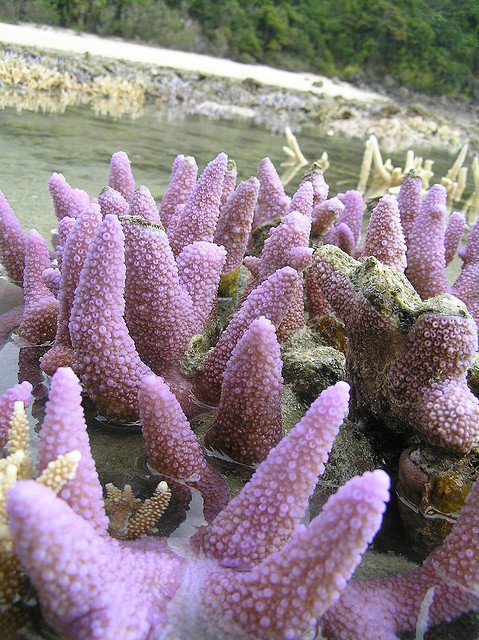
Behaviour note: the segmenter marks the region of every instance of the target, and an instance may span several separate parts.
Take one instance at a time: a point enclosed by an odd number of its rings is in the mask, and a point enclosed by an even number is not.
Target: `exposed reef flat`
[[[175,116],[201,113],[213,117],[254,119],[277,131],[288,125],[297,131],[304,125],[316,125],[326,134],[366,139],[373,133],[387,151],[423,146],[443,148],[455,153],[465,142],[477,140],[477,115],[479,107],[459,100],[414,93],[398,86],[390,79],[377,80],[374,87],[359,86],[309,73],[295,73],[258,65],[247,65],[219,58],[158,48],[54,28],[0,23],[0,49],[4,53],[0,73],[0,104],[24,108],[34,108],[35,99],[28,77],[33,65],[47,77],[52,74],[69,76],[77,86],[71,89],[58,85],[41,87],[41,99],[37,98],[37,108],[52,111],[66,108],[67,90],[84,96],[70,95],[70,103],[91,100],[93,94],[105,96],[111,104],[100,107],[116,116],[126,112],[138,117],[144,103],[171,107]],[[116,114],[112,98],[119,98]],[[9,59],[6,52],[14,55]]]

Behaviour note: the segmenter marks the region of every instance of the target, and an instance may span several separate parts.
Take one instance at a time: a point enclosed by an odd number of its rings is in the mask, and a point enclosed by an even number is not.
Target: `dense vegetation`
[[[388,74],[400,83],[418,90],[464,96],[479,101],[479,2],[475,0],[219,0],[208,0],[0,0],[0,18],[11,20],[30,20],[83,29],[106,35],[116,35],[158,43],[164,46],[209,53],[245,61],[259,61],[295,70],[306,69],[347,79],[355,76],[376,77]]]

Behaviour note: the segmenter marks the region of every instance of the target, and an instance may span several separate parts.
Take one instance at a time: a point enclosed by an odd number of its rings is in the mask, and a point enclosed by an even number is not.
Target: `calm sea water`
[[[125,151],[130,159],[136,184],[146,185],[155,197],[162,195],[166,189],[173,160],[178,153],[195,156],[200,169],[222,150],[236,161],[241,181],[255,174],[262,157],[269,156],[280,173],[285,170],[279,165],[287,159],[282,149],[285,142],[285,135],[273,133],[249,120],[212,120],[199,115],[171,120],[166,114],[152,108],[146,109],[141,117],[133,121],[127,116],[117,119],[96,115],[88,106],[75,106],[55,115],[28,111],[18,112],[9,106],[0,110],[0,186],[25,230],[35,227],[47,238],[56,222],[47,187],[47,179],[54,171],[63,173],[72,186],[86,190],[92,198],[97,196],[106,184],[111,154],[119,150]],[[321,135],[317,128],[310,127],[296,134],[304,155],[312,162],[327,151],[331,165],[325,175],[331,195],[357,186],[359,169],[364,148],[363,141]],[[448,169],[454,159],[449,154],[434,152],[436,176]],[[303,168],[288,185],[286,190],[291,195],[299,183]],[[405,153],[393,154],[393,165],[404,165]]]

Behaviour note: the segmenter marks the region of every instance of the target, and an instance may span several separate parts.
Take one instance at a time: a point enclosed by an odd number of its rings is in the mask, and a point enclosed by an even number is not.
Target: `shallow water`
[[[50,114],[23,110],[19,112],[9,106],[0,110],[0,186],[25,231],[34,226],[47,238],[56,221],[47,188],[47,181],[52,172],[61,172],[72,186],[86,190],[92,198],[97,196],[106,184],[111,153],[124,150],[130,158],[136,185],[145,184],[155,197],[161,196],[166,189],[173,160],[178,153],[195,156],[200,170],[220,151],[224,151],[236,162],[240,181],[255,175],[259,161],[266,156],[270,157],[280,173],[285,169],[279,166],[286,158],[282,148],[285,143],[285,135],[275,134],[251,120],[212,119],[199,115],[176,119],[173,112],[160,111],[152,107],[144,109],[142,116],[135,120],[125,116],[116,119],[97,115],[88,106],[71,106],[63,113]],[[297,139],[306,158],[312,162],[328,151],[330,166],[325,175],[331,194],[356,187],[364,148],[363,141],[327,136],[315,126],[297,133]],[[433,151],[435,175],[443,175],[454,159],[449,153]],[[291,196],[306,168],[299,171],[286,189]],[[404,165],[405,153],[391,157],[394,165]],[[417,149],[417,154],[428,155],[427,150]]]

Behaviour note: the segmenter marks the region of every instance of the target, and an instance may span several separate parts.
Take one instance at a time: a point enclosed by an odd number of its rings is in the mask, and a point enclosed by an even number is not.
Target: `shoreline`
[[[378,92],[360,89],[348,83],[307,72],[296,72],[286,71],[263,65],[246,64],[222,58],[125,41],[118,38],[106,38],[83,32],[79,33],[70,29],[29,24],[12,24],[0,22],[0,43],[5,44],[23,45],[62,52],[89,55],[144,64],[153,64],[161,68],[192,72],[239,81],[250,79],[265,85],[302,92],[306,92],[355,101],[384,103],[389,100]]]
[[[463,101],[414,93],[383,80],[377,82],[375,88],[360,88],[350,84],[310,73],[284,71],[262,65],[245,64],[211,56],[168,49],[54,27],[0,23],[0,49],[22,57],[22,64],[27,67],[39,62],[47,67],[48,73],[59,71],[74,79],[80,79],[88,94],[98,89],[97,78],[132,84],[140,83],[142,96],[132,89],[121,87],[120,96],[109,93],[107,85],[100,89],[106,99],[105,108],[113,107],[112,97],[119,101],[119,112],[110,114],[117,117],[129,112],[132,117],[139,117],[143,102],[172,108],[186,115],[199,113],[211,117],[253,119],[274,131],[284,130],[287,125],[296,133],[304,126],[318,127],[325,135],[367,140],[374,133],[384,153],[411,149],[442,149],[454,154],[468,141],[472,153],[479,152],[479,106],[469,105]],[[22,105],[22,99],[31,103],[36,94],[52,97],[52,107],[40,105],[40,109],[55,111],[55,98],[63,110],[67,105],[64,90],[33,92],[18,80],[6,79],[0,70],[0,92],[8,92],[14,97],[1,105],[30,109],[35,107]]]

